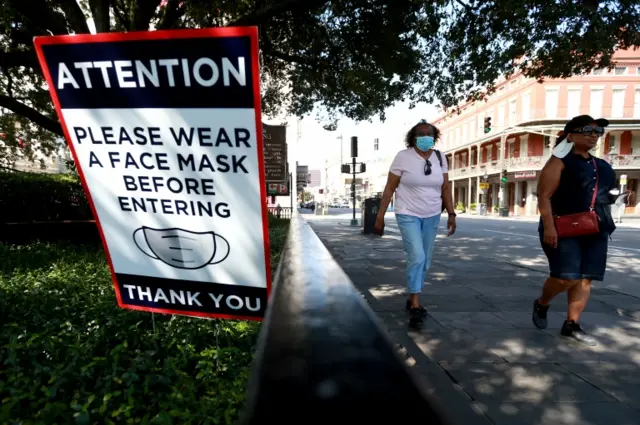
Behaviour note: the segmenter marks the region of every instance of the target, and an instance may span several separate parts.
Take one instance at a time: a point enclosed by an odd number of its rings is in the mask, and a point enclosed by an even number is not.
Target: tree
[[[19,150],[18,137],[31,141],[31,149],[51,150],[61,129],[50,102],[32,46],[32,37],[38,35],[89,32],[88,18],[92,18],[97,32],[242,25],[258,25],[260,31],[261,63],[264,113],[273,115],[282,110],[300,116],[321,110],[331,129],[340,115],[361,121],[379,114],[384,120],[384,110],[396,102],[409,100],[411,106],[438,101],[446,109],[464,100],[477,100],[493,90],[493,85],[499,77],[518,71],[535,78],[560,78],[582,73],[598,67],[611,67],[614,49],[640,46],[640,8],[636,0],[479,0],[161,0],[5,0],[0,6],[0,127],[7,135],[5,152],[0,152],[0,161]]]

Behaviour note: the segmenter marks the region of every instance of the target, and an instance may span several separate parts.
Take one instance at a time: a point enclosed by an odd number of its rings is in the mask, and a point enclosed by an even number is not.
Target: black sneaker
[[[423,326],[424,322],[425,315],[423,313],[423,309],[418,308],[414,308],[409,311],[410,316],[409,323],[409,327],[414,328],[420,328]]]
[[[428,313],[426,308],[425,308],[421,306],[418,309],[421,313],[423,317],[426,317]],[[406,311],[410,311],[411,309],[411,303],[408,299],[405,307]]]
[[[539,304],[537,299],[535,299],[533,305],[532,320],[535,326],[539,329],[546,329],[548,325],[547,314],[549,306],[543,306]]]
[[[596,346],[597,344],[596,340],[592,337],[584,332],[581,328],[579,324],[572,321],[565,321],[561,330],[561,335],[572,339],[583,344],[590,346]]]

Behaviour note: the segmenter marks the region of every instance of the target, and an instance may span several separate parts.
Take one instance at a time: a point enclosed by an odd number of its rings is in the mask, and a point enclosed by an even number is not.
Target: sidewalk
[[[592,348],[579,346],[563,339],[558,334],[566,307],[566,296],[560,297],[551,305],[549,330],[539,331],[532,326],[530,317],[532,300],[538,295],[545,274],[484,257],[482,251],[466,242],[439,238],[434,261],[425,285],[422,300],[430,315],[422,331],[408,330],[405,311],[404,255],[399,236],[392,234],[382,238],[365,236],[359,228],[342,225],[332,220],[308,220],[311,226],[388,329],[400,352],[432,391],[456,425],[639,425],[640,418],[640,299],[604,289],[595,289],[582,324],[598,338],[600,345]]]
[[[492,215],[482,216],[475,214],[463,213],[459,216],[467,218],[499,220],[513,221],[532,222],[538,223],[540,216],[517,216],[501,217],[497,215]],[[640,228],[640,215],[626,215],[622,217],[622,223],[616,223],[616,227],[627,228]]]
[[[536,223],[540,220],[539,216],[519,216],[501,217],[497,215],[493,215],[481,216],[476,214],[462,213],[458,215],[465,218],[483,220],[492,220],[515,221]],[[328,215],[323,215],[305,214],[305,217],[313,215],[313,220],[334,220],[339,219],[344,220],[348,220],[352,218],[352,210],[345,210],[345,212],[333,212]],[[640,229],[640,216],[636,215],[624,215],[621,223],[615,225],[620,228]],[[356,217],[360,223],[361,215],[361,209],[356,209]],[[386,217],[394,217],[394,212],[387,212]]]

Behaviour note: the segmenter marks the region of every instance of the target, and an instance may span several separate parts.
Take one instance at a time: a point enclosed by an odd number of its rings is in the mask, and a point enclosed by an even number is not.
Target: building
[[[540,171],[550,156],[557,136],[568,119],[581,114],[589,114],[595,118],[604,117],[610,119],[610,124],[593,153],[612,164],[618,176],[627,175],[627,188],[637,192],[640,175],[640,51],[620,51],[615,54],[616,67],[612,70],[595,70],[589,74],[561,80],[548,80],[541,83],[518,74],[498,83],[496,92],[485,101],[460,105],[460,113],[452,111],[432,122],[441,130],[440,149],[445,152],[450,164],[450,176],[455,205],[463,204],[467,209],[474,204],[486,203],[488,213],[497,213],[501,196],[510,215],[534,215],[538,214],[536,191]],[[637,195],[627,213],[640,213]],[[502,169],[507,171],[507,182],[500,191],[500,180]],[[491,130],[485,134],[485,118],[491,119]]]

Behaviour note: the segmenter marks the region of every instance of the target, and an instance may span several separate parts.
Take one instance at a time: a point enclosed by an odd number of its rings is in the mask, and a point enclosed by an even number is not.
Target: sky
[[[407,131],[421,119],[432,121],[440,115],[435,106],[423,104],[419,105],[413,109],[409,109],[408,103],[400,103],[386,109],[386,119],[383,123],[377,118],[372,119],[372,122],[354,122],[353,120],[343,119],[339,121],[338,129],[333,132],[325,131],[314,116],[305,117],[302,122],[302,138],[300,148],[297,152],[296,157],[300,164],[308,165],[312,168],[322,168],[325,159],[340,157],[340,142],[338,138],[341,134],[343,138],[344,153],[349,153],[350,140],[352,136],[358,136],[359,144],[372,142],[375,137],[380,138],[381,143],[396,142],[400,144]],[[296,141],[289,138],[290,145]]]

